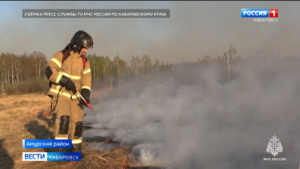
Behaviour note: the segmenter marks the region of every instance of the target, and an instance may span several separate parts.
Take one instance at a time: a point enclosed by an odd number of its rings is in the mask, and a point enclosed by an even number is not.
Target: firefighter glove
[[[74,95],[76,92],[76,87],[74,83],[71,81],[73,80],[71,80],[67,77],[63,75],[59,83],[63,86],[65,86],[66,90],[72,91]]]
[[[90,90],[86,89],[82,89],[81,92],[82,97],[86,100],[87,103],[90,103],[89,96],[90,98]],[[81,102],[84,106],[86,104],[84,102],[81,98]]]

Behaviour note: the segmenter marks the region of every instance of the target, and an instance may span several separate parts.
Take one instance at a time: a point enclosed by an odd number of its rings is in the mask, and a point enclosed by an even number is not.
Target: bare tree
[[[225,53],[224,54],[224,58],[227,64],[228,78],[229,81],[231,77],[231,70],[232,62],[236,53],[237,53],[237,51],[231,44],[231,42],[227,49]]]
[[[208,55],[206,55],[201,62],[203,65],[210,65],[212,62],[212,60],[210,56]]]
[[[6,54],[2,53],[1,55],[2,65],[2,70],[4,71],[3,78],[4,83],[5,81],[5,86],[9,85],[8,84],[8,78],[7,73],[8,75],[8,69],[7,65],[8,61],[7,63],[8,58]]]
[[[14,62],[15,60],[15,65],[16,79],[16,84],[19,85],[20,83],[20,76],[19,76],[21,68],[21,60],[20,62],[21,58],[19,57],[15,57]]]
[[[154,74],[157,74],[159,72],[160,64],[159,60],[157,59],[156,58],[153,68],[154,66]]]
[[[160,65],[161,65],[160,69],[161,73],[164,73],[165,69],[165,66],[163,60]]]
[[[133,55],[130,61],[131,65],[131,69],[133,70],[135,78],[137,76],[138,72],[138,64],[136,59],[134,55]]]
[[[139,56],[136,57],[136,61],[138,72],[139,76],[140,75],[143,73],[144,67],[143,69],[143,64],[140,58],[139,57]]]
[[[13,55],[9,56],[11,57],[11,79],[12,85],[16,84],[13,82],[15,81],[14,76],[14,62],[15,56]]]
[[[34,51],[31,55],[30,59],[31,58],[32,59],[34,67],[34,72],[35,76],[34,74],[36,80],[40,80],[41,74],[41,69],[44,65],[45,66],[46,59],[45,55],[41,52]]]
[[[119,86],[120,83],[121,85],[121,76],[120,67],[120,63],[119,52],[116,57],[113,59],[113,63],[114,63],[116,67],[116,72],[117,70],[116,74],[118,81],[117,81]]]
[[[263,56],[267,58],[268,62],[268,65],[270,69],[271,67],[271,61],[274,55],[272,50],[269,46],[265,47],[267,46],[264,47],[257,52],[256,51],[256,55],[261,56]]]
[[[144,69],[144,74],[150,73],[152,68],[152,65],[150,57],[146,55],[145,54],[142,58],[143,65]]]
[[[109,85],[111,89],[113,86],[113,70],[114,72],[113,68],[113,64],[107,55],[105,58],[105,62],[106,68],[105,68],[107,76],[107,79],[109,79]]]

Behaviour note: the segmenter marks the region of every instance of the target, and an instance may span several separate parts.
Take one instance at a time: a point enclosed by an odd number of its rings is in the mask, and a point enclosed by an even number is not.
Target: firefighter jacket
[[[66,90],[65,87],[61,86],[59,83],[63,75],[67,77],[74,82],[74,83],[76,87],[77,91],[81,91],[81,89],[87,89],[91,92],[91,79],[92,81],[91,74],[90,64],[89,61],[85,58],[84,58],[86,62],[84,67],[83,54],[82,56],[78,53],[74,53],[73,51],[69,52],[65,50],[63,50],[55,53],[52,58],[48,63],[47,67],[46,68],[46,74],[50,82],[50,89],[48,93],[49,96],[55,96],[59,93],[60,95],[74,99],[79,98],[79,96],[78,95],[74,95],[71,91]],[[64,56],[62,52],[66,52],[67,55]],[[48,73],[51,72],[50,74]]]

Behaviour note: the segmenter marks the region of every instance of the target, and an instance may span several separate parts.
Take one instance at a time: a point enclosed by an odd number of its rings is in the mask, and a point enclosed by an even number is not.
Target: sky
[[[96,54],[100,56],[109,56],[112,58],[119,54],[122,59],[129,61],[133,55],[138,56],[148,55],[150,58],[157,59],[170,63],[193,62],[203,58],[206,54],[213,57],[222,56],[228,45],[232,43],[237,50],[237,56],[246,57],[254,55],[256,51],[265,46],[270,46],[277,55],[282,56],[299,56],[298,45],[300,41],[299,30],[300,27],[298,10],[300,6],[300,2],[202,2],[173,2],[169,1],[161,2],[124,2],[86,2],[70,1],[50,2],[0,2],[0,34],[1,38],[0,45],[0,52],[11,52],[16,54],[31,53],[34,51],[42,51],[49,60],[54,53],[63,49],[69,42],[76,31],[83,30],[87,32],[93,37],[94,43],[94,48],[88,51],[88,54]],[[170,18],[22,18],[22,9],[170,9]],[[272,23],[262,23],[254,22],[252,18],[241,18],[241,8],[277,8],[279,12],[278,22]]]

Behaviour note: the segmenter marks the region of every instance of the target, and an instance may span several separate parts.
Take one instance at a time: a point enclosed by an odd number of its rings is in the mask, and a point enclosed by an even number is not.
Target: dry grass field
[[[29,168],[40,169],[48,169],[89,168],[118,169],[133,168],[148,168],[143,166],[133,159],[133,158],[130,154],[131,147],[125,147],[103,151],[97,150],[86,150],[84,149],[90,142],[83,142],[83,152],[85,155],[81,162],[32,162],[22,161],[22,152],[44,152],[44,149],[22,149],[22,139],[53,139],[53,127],[51,127],[51,112],[49,111],[50,99],[49,97],[43,94],[25,94],[23,95],[12,95],[8,96],[4,95],[0,95],[0,168],[7,169],[25,169]],[[102,144],[108,144],[110,140],[106,140]]]

